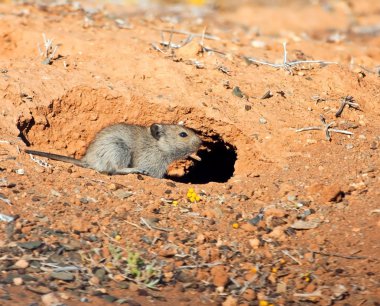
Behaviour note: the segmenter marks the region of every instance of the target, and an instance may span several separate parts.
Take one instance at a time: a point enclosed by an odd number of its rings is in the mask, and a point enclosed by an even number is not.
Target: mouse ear
[[[155,139],[159,140],[160,138],[163,134],[163,126],[159,124],[153,124],[150,126],[150,130],[151,134]]]

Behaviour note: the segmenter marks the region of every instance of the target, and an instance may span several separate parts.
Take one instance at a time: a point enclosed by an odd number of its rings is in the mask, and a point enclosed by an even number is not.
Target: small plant
[[[160,268],[156,265],[155,260],[149,263],[141,257],[139,253],[122,248],[118,246],[109,245],[109,250],[112,257],[112,262],[111,266],[117,268],[123,275],[126,279],[134,282],[143,287],[154,289],[161,279],[162,272]]]
[[[51,39],[47,39],[45,33],[43,33],[42,36],[43,36],[44,44],[44,49],[46,50],[41,50],[41,48],[39,44],[38,43],[38,48],[40,56],[44,58],[42,62],[42,63],[46,65],[50,65],[52,62],[54,58],[56,52],[58,48],[58,44],[53,47],[53,40]]]
[[[146,286],[147,288],[154,289],[157,284],[161,278],[161,271],[156,266],[154,261],[148,264],[141,258],[139,253],[135,252],[129,252],[126,261],[125,274],[130,277],[138,284]]]

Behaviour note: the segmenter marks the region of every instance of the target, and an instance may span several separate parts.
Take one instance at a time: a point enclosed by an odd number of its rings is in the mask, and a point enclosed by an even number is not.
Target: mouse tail
[[[86,168],[88,166],[87,163],[86,163],[82,161],[71,157],[55,154],[40,151],[30,150],[26,149],[25,152],[29,154],[35,155],[48,158],[54,160],[60,161],[73,164],[81,167],[85,167]]]

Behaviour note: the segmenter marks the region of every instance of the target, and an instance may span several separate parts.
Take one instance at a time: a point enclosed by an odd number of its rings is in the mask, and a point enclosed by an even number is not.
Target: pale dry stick
[[[325,252],[309,250],[310,252],[321,255],[326,256],[337,257],[347,259],[367,259],[367,257],[365,256],[360,256],[348,255],[344,255],[333,253],[325,253]]]
[[[321,123],[322,121],[323,126],[314,126],[301,128],[296,130],[297,134],[299,132],[314,130],[325,130],[326,140],[331,141],[331,137],[330,132],[332,132],[344,134],[349,135],[353,135],[353,133],[348,131],[336,129],[331,128],[331,127],[334,123],[335,122],[327,123],[323,115],[320,115]]]
[[[290,252],[286,250],[282,250],[282,253],[290,258],[294,261],[299,265],[302,265],[302,263],[289,253]]]
[[[175,34],[180,34],[188,36],[198,37],[202,37],[206,39],[213,40],[222,40],[218,37],[213,35],[202,33],[201,34],[197,33],[190,32],[186,31],[175,30],[171,29],[160,29],[156,28],[154,29],[163,32],[171,32]]]
[[[5,195],[0,194],[0,200],[11,206],[12,206],[12,204],[10,200],[4,196]]]
[[[205,27],[202,33],[201,40],[199,44],[201,47],[201,52],[204,53],[209,52],[213,52],[223,55],[225,55],[226,54],[222,52],[205,46],[204,43],[206,28],[207,27]]]
[[[208,263],[210,264],[205,263],[197,265],[193,265],[183,266],[177,267],[176,270],[191,269],[203,268],[207,268],[216,266],[221,265],[224,263],[222,262],[218,262],[214,263]]]
[[[138,280],[134,279],[130,277],[125,274],[121,274],[125,279],[134,283],[142,287],[145,287],[155,291],[161,291],[161,289],[154,286],[159,282],[159,280],[153,281],[153,283],[152,285],[148,284],[145,284],[145,283]]]
[[[72,265],[63,266],[63,267],[59,265],[56,263],[42,262],[41,265],[44,266],[48,267],[50,268],[41,267],[40,269],[44,271],[52,271],[56,272],[69,271],[75,271],[82,270],[82,268]]]
[[[153,230],[153,229],[150,224],[149,224],[145,218],[141,217],[140,220],[140,221],[148,227],[148,229]]]
[[[258,274],[254,275],[251,279],[246,282],[245,283],[243,287],[241,289],[239,293],[239,295],[242,295],[249,287],[258,277],[257,275]]]
[[[380,33],[380,24],[374,24],[376,25],[364,26],[355,26],[350,29],[353,33],[360,35],[378,35],[376,34]]]
[[[169,41],[165,41],[165,39],[162,31],[161,34],[161,40],[160,45],[170,50],[173,49],[177,49],[181,48],[187,44],[192,41],[193,37],[194,36],[190,35],[183,41],[178,44],[176,44],[172,43],[173,33],[173,31],[170,32]],[[158,46],[154,43],[151,44],[154,49],[161,52],[165,54],[166,52],[164,51]]]
[[[338,110],[335,115],[335,117],[340,117],[346,105],[353,108],[357,110],[360,110],[360,106],[356,102],[352,96],[347,96],[342,99],[340,108]]]
[[[156,226],[151,222],[148,220],[142,217],[140,219],[142,223],[146,225],[150,230],[156,230],[168,232],[173,231],[173,229],[169,228],[165,228]]]
[[[16,257],[7,257],[7,255],[4,255],[4,256],[0,258],[0,261],[14,261],[18,260],[23,259],[30,261],[44,261],[48,259],[48,257]]]
[[[0,221],[9,222],[7,223],[14,221],[15,218],[11,216],[10,216],[0,213]]]
[[[40,55],[40,56],[44,56],[45,58],[42,62],[43,64],[47,64],[47,65],[51,63],[58,48],[58,45],[56,45],[53,49],[53,40],[51,39],[47,39],[45,33],[42,34],[44,42],[44,46],[45,50],[43,52],[41,49],[39,44],[38,43],[38,48]]]
[[[321,288],[318,289],[313,292],[309,293],[294,293],[293,296],[296,297],[304,298],[317,297],[323,297],[321,290]],[[329,287],[325,287],[323,288],[327,288]]]
[[[237,288],[241,288],[241,284],[235,279],[233,277],[229,277],[229,279],[236,287]]]
[[[141,230],[146,231],[148,230],[134,223],[127,221],[125,221],[126,223],[131,225]]]
[[[292,67],[297,65],[304,64],[319,64],[323,65],[334,64],[338,64],[337,62],[333,62],[320,60],[308,60],[294,61],[288,62],[287,57],[286,41],[283,44],[284,53],[283,58],[283,63],[281,64],[277,64],[264,61],[257,60],[253,58],[249,57],[245,57],[248,62],[258,63],[257,64],[267,65],[276,68],[283,68],[291,72],[292,71]]]

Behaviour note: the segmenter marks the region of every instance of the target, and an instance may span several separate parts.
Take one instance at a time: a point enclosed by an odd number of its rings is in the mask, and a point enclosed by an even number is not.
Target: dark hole
[[[232,145],[222,140],[220,136],[212,136],[202,143],[207,148],[200,149],[197,154],[201,159],[201,161],[197,162],[189,169],[188,173],[181,177],[169,177],[174,181],[184,183],[205,184],[211,182],[219,182],[221,183],[226,182],[233,176],[235,163],[237,159],[236,148]]]
[[[18,137],[20,137],[23,142],[28,146],[30,146],[30,143],[26,136],[32,127],[34,126],[35,122],[34,118],[33,117],[29,120],[27,120],[20,122],[20,120],[17,124],[17,127],[20,133],[19,133]]]

